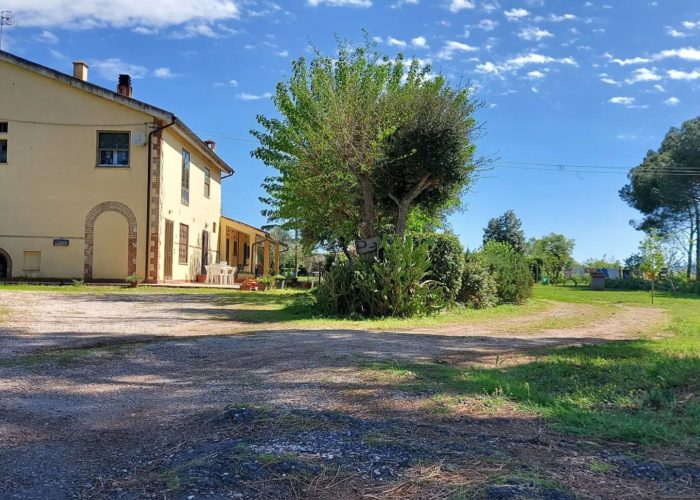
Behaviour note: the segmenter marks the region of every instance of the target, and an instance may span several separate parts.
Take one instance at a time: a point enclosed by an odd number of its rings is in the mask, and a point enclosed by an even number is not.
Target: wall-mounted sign
[[[363,240],[355,240],[355,245],[357,253],[361,255],[364,254],[375,252],[377,251],[379,242],[379,237],[375,237]]]
[[[65,247],[69,246],[69,240],[67,239],[54,239],[53,242],[53,246]]]

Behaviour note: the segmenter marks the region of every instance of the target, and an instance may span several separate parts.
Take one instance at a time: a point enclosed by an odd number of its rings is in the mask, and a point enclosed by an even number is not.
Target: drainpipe
[[[147,193],[146,231],[146,241],[145,268],[144,281],[148,281],[150,244],[150,221],[151,199],[150,195],[152,178],[152,138],[154,134],[172,126],[177,122],[177,117],[172,115],[172,120],[169,124],[153,129],[148,135],[148,158],[147,162],[148,170]]]

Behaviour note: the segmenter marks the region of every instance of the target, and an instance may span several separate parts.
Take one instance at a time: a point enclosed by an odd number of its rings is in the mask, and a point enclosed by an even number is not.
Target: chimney
[[[131,84],[131,79],[130,75],[126,74],[120,74],[119,77],[117,89],[117,93],[118,93],[126,97],[132,97],[133,91]]]
[[[211,151],[215,151],[216,149],[216,142],[212,140],[208,139],[210,140],[205,140],[203,141]]]
[[[81,61],[74,61],[73,64],[73,77],[80,80],[87,82],[88,80],[88,66],[85,62]]]

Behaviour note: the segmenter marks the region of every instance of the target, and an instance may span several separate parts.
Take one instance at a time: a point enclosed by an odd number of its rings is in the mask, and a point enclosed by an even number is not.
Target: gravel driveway
[[[447,416],[417,411],[422,394],[408,395],[390,382],[368,378],[363,368],[375,358],[447,362],[465,365],[528,355],[533,348],[631,337],[664,319],[657,309],[621,308],[615,316],[581,327],[523,335],[508,335],[509,319],[478,326],[462,325],[406,332],[376,332],[357,330],[288,330],[282,324],[254,325],[222,320],[215,296],[156,294],[104,295],[1,292],[0,304],[11,312],[0,324],[0,495],[4,498],[175,498],[396,497],[446,497],[458,492],[495,498],[571,498],[582,493],[594,497],[617,497],[645,491],[648,496],[700,494],[700,468],[661,465],[631,457],[625,450],[581,446],[582,441],[553,432],[544,421],[524,414]],[[547,314],[578,306],[554,304]],[[594,473],[592,463],[612,464]]]

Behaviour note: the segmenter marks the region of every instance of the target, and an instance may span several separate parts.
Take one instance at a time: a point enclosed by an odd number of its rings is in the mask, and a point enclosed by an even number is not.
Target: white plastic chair
[[[237,269],[236,266],[227,266],[226,271],[226,284],[229,285],[233,285],[235,282],[235,277]]]

